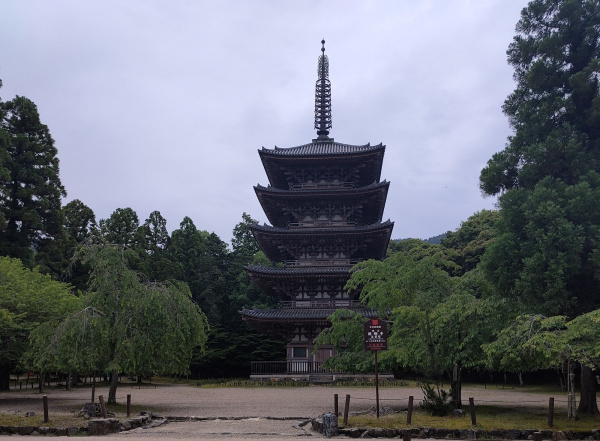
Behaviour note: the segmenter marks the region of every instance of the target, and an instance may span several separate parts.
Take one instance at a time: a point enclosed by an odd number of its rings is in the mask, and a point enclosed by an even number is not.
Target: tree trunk
[[[580,380],[581,390],[581,394],[579,406],[577,410],[577,414],[582,414],[595,415],[600,413],[599,410],[596,397],[597,384],[596,378],[594,377],[592,369],[589,366],[581,365],[581,376]]]
[[[118,375],[113,373],[111,375],[111,381],[109,391],[108,399],[107,403],[112,404],[116,404],[116,392],[118,384]]]
[[[6,391],[10,390],[10,369],[8,365],[0,365],[0,391]]]
[[[458,364],[454,364],[452,377],[451,390],[451,394],[455,410],[456,409],[460,409],[462,406],[462,391],[461,372],[461,368]]]
[[[40,372],[39,376],[38,380],[39,379],[38,389],[40,394],[43,394],[44,392],[44,382],[45,374],[44,372]]]

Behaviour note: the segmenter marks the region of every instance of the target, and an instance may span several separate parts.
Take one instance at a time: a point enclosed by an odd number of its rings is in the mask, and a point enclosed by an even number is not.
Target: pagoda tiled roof
[[[328,309],[295,308],[283,309],[248,309],[244,308],[237,312],[245,318],[258,320],[279,321],[297,321],[301,320],[312,321],[325,321],[337,310],[332,308]],[[353,311],[360,312],[366,318],[377,318],[378,314],[377,310],[366,308],[352,308]]]
[[[341,267],[309,267],[289,268],[262,266],[257,266],[249,265],[244,267],[245,270],[257,274],[271,275],[284,276],[289,275],[293,276],[302,275],[331,275],[348,274],[351,272],[349,267],[339,266]]]
[[[390,220],[386,220],[388,221],[368,225],[349,227],[337,227],[313,229],[314,228],[296,228],[292,229],[283,227],[277,227],[273,226],[256,224],[252,225],[252,231],[261,231],[267,233],[277,233],[291,235],[300,235],[304,236],[311,235],[322,235],[327,236],[345,234],[365,233],[365,232],[381,230],[389,227],[393,227],[394,223]]]
[[[360,146],[340,143],[331,141],[326,141],[322,142],[313,142],[299,146],[287,148],[280,148],[276,146],[274,149],[268,149],[263,147],[261,151],[263,153],[281,156],[318,156],[325,155],[329,156],[334,155],[357,154],[370,152],[378,150],[385,149],[382,143],[372,146],[368,143]]]
[[[357,168],[360,172],[355,178],[361,187],[380,180],[381,169],[386,146],[381,143],[374,146],[368,144],[359,146],[339,143],[331,141],[324,142],[314,142],[296,147],[268,149],[264,147],[258,151],[270,184],[274,187],[281,188],[288,188],[292,182],[289,171],[307,166],[322,165],[325,161],[333,167],[350,168]]]
[[[285,195],[287,197],[306,197],[307,194],[312,195],[326,195],[332,193],[346,193],[351,194],[369,191],[380,188],[383,188],[391,184],[385,180],[381,182],[375,182],[366,186],[355,188],[338,186],[323,187],[296,189],[294,190],[282,189],[271,186],[265,186],[258,184],[254,187],[257,190],[275,194]]]
[[[383,214],[390,183],[384,181],[379,183],[375,182],[366,186],[356,188],[340,186],[295,189],[293,190],[282,189],[270,186],[256,185],[254,189],[258,199],[267,217],[272,225],[282,227],[298,221],[291,210],[286,208],[292,205],[326,206],[330,203],[337,204],[349,205],[358,204],[361,209],[354,210],[348,221],[355,224],[362,225],[380,222]]]
[[[330,285],[328,289],[329,294],[340,295],[349,295],[350,299],[355,299],[358,295],[358,291],[347,292],[343,288],[348,280],[351,276],[351,265],[345,266],[323,267],[290,267],[286,268],[262,266],[245,266],[244,268],[249,277],[262,292],[274,298],[278,298],[284,300],[295,300],[297,289],[301,287],[311,292],[324,283]]]
[[[260,249],[264,252],[267,258],[273,262],[279,262],[298,259],[295,251],[300,247],[317,242],[322,246],[329,244],[337,246],[341,243],[354,243],[352,254],[346,257],[353,260],[367,259],[383,259],[393,230],[394,223],[388,220],[384,222],[361,226],[314,228],[287,228],[255,224],[251,226],[252,232],[259,245]]]

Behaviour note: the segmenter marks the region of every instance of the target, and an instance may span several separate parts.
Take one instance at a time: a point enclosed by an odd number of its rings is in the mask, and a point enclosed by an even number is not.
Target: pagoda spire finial
[[[331,85],[329,79],[329,65],[328,58],[325,54],[325,41],[323,38],[321,47],[322,54],[318,60],[318,79],[316,83],[315,100],[315,127],[318,135],[317,140],[329,140],[329,131],[332,127],[331,108]]]

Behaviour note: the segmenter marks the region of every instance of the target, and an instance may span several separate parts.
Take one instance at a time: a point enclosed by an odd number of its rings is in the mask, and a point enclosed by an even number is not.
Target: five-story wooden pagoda
[[[310,143],[296,147],[258,150],[269,181],[269,186],[256,185],[254,189],[271,226],[254,224],[252,231],[261,249],[272,262],[283,262],[283,267],[246,266],[247,274],[263,292],[281,300],[279,309],[244,309],[240,311],[242,318],[252,327],[265,332],[278,334],[287,339],[287,362],[253,362],[252,376],[279,374],[299,375],[322,372],[322,362],[334,354],[332,347],[323,347],[313,355],[313,339],[329,324],[328,318],[338,307],[360,311],[368,318],[375,317],[377,313],[360,305],[357,292],[347,292],[344,288],[353,266],[360,261],[368,259],[384,259],[394,222],[381,220],[390,182],[380,180],[381,170],[385,149],[384,145],[352,145],[335,142],[328,134],[331,127],[331,89],[328,72],[328,62],[323,43],[322,54],[319,58],[315,110],[315,127],[318,137]]]

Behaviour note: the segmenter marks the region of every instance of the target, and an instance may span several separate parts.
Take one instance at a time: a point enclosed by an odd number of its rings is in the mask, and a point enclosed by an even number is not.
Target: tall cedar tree
[[[501,217],[497,224],[499,236],[484,255],[483,262],[487,274],[500,292],[521,303],[524,313],[540,313],[546,315],[567,314],[572,317],[598,309],[600,305],[600,286],[597,279],[600,269],[600,176],[598,172],[600,164],[600,5],[597,0],[533,0],[522,12],[516,28],[516,35],[507,52],[509,64],[514,67],[517,87],[504,103],[503,109],[514,131],[505,149],[493,156],[481,173],[479,186],[486,195],[500,195]],[[591,367],[582,366],[582,388],[591,391],[580,404],[578,412],[598,412]]]
[[[21,259],[26,265],[31,267],[36,263],[35,256],[43,255],[47,250],[52,248],[52,242],[60,237],[62,229],[61,197],[67,196],[59,177],[59,162],[56,149],[48,127],[41,123],[36,105],[29,99],[17,96],[12,101],[0,102],[0,197],[0,228],[0,248],[0,255],[7,255]]]

